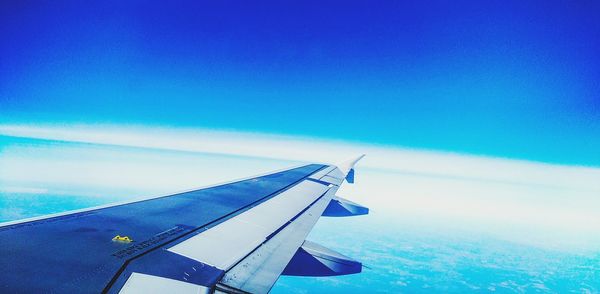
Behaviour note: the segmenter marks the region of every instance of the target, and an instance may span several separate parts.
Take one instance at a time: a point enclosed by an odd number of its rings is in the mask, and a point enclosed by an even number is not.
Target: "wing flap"
[[[236,289],[243,292],[258,293],[265,293],[269,291],[304,240],[317,221],[330,200],[335,194],[337,187],[333,186],[325,194],[320,196],[315,202],[311,204],[292,219],[266,242],[260,246],[232,268],[226,272],[220,284],[225,288]]]
[[[170,251],[216,267],[224,270],[228,269],[266,240],[271,235],[288,222],[301,211],[307,207],[326,191],[328,187],[306,180],[286,191],[234,217],[168,249]]]
[[[158,293],[167,293],[190,294],[197,294],[210,293],[210,288],[167,278],[137,273],[133,273],[129,278],[118,294]]]
[[[282,273],[282,275],[297,276],[312,276],[316,277],[346,275],[351,274],[360,273],[362,269],[361,263],[339,253],[313,242],[305,241],[301,247],[299,248]]]
[[[325,210],[322,215],[330,217],[343,217],[352,216],[365,215],[369,213],[369,209],[366,207],[343,198],[335,196],[330,202]]]

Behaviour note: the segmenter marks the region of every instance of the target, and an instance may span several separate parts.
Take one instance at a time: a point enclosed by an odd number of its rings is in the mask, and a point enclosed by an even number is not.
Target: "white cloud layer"
[[[163,193],[246,176],[292,165],[295,161],[336,163],[362,153],[368,154],[357,169],[357,185],[343,185],[340,194],[371,207],[373,212],[389,216],[390,225],[401,222],[438,224],[441,228],[452,227],[456,229],[475,231],[514,241],[554,248],[582,248],[594,250],[600,249],[600,238],[595,236],[600,229],[600,168],[556,165],[533,162],[343,142],[260,134],[174,128],[153,128],[134,126],[88,125],[0,125],[0,135],[94,144],[47,144],[42,146],[10,145],[0,150],[0,184],[22,187],[30,185],[36,189],[73,189],[72,193],[83,193],[91,187],[119,195],[131,192],[144,193]]]

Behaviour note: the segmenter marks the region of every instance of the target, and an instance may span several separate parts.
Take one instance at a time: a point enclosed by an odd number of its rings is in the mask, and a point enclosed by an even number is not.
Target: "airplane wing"
[[[267,293],[280,275],[325,276],[357,273],[361,271],[361,263],[305,239],[320,216],[348,216],[368,213],[369,209],[335,196],[336,192],[344,180],[354,182],[354,165],[359,158],[337,166],[317,164],[311,164],[269,174],[177,194],[38,218],[0,224],[0,293]]]

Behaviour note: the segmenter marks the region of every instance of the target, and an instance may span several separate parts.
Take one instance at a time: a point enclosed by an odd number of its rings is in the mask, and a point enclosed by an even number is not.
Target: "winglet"
[[[366,155],[364,154],[360,155],[360,156],[350,159],[339,164],[338,163],[338,168],[343,172],[345,176],[349,173],[352,168],[353,170],[354,165]]]

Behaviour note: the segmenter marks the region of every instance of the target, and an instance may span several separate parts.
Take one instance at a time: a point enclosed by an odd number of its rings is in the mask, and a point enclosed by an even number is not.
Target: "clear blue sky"
[[[589,1],[380,1],[295,1],[127,1],[8,1],[0,2],[0,122],[125,123],[228,129],[330,138],[572,164],[600,165],[600,1]]]

